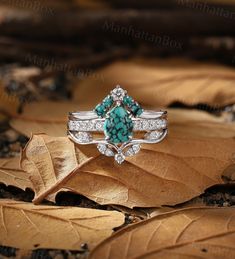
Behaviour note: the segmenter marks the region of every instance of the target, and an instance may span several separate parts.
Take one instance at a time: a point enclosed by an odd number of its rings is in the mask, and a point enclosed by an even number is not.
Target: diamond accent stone
[[[83,121],[69,121],[68,126],[69,130],[74,131],[88,131],[86,130],[93,131],[103,131],[104,125],[104,121],[100,121],[98,120],[96,121],[87,120]]]
[[[92,121],[88,121],[86,125],[86,129],[90,131],[94,129],[94,123]]]
[[[109,148],[108,148],[106,144],[98,144],[97,147],[100,153],[105,155],[109,157],[114,156],[114,152]]]
[[[105,154],[106,149],[107,149],[105,144],[99,144],[98,143],[97,148],[101,154]]]
[[[90,133],[86,132],[79,132],[75,134],[75,136],[77,139],[79,143],[88,143],[92,141],[92,137]]]
[[[161,119],[163,120],[159,120],[159,126],[161,129],[165,129],[167,126],[167,120],[165,119]]]
[[[141,121],[137,120],[138,121],[134,121],[133,124],[133,129],[136,130],[141,130],[142,126],[141,125]]]
[[[125,156],[132,156],[136,154],[140,151],[140,144],[136,144],[132,145],[125,153]]]
[[[136,153],[138,153],[140,150],[141,146],[138,144],[136,144],[132,146],[133,151]]]
[[[105,152],[105,155],[109,157],[115,156],[114,155],[114,153],[111,149],[107,148]]]
[[[86,130],[88,126],[88,122],[87,121],[83,121],[85,122],[79,124],[80,129],[82,130]]]
[[[100,121],[97,121],[94,126],[95,126],[95,130],[99,131],[103,131],[104,126],[104,122]]]
[[[144,130],[148,130],[149,128],[149,121],[147,120],[143,120],[141,124],[142,124],[142,129]]]
[[[145,134],[145,139],[150,140],[157,140],[158,139],[162,136],[163,132],[161,131],[153,131]]]
[[[115,160],[118,164],[122,164],[125,160],[125,156],[121,153],[119,153],[115,155]]]
[[[164,119],[144,119],[146,120],[140,119],[142,120],[134,120],[133,122],[134,126],[134,130],[137,131],[141,131],[158,130],[165,129],[167,126],[167,121]]]
[[[111,95],[114,101],[123,101],[123,99],[125,96],[127,92],[118,85],[115,89],[111,91]]]

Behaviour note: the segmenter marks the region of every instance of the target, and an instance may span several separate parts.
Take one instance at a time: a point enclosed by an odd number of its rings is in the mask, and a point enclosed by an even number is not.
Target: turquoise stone
[[[114,102],[112,97],[111,96],[107,96],[102,102],[103,103],[99,104],[95,107],[95,111],[98,116],[104,117],[105,114],[108,109],[110,109]]]
[[[133,125],[133,123],[126,109],[122,106],[116,106],[109,112],[104,124],[104,130],[105,134],[109,139],[110,142],[116,144],[127,142],[132,135]]]
[[[123,99],[123,103],[129,107],[132,105],[134,101],[130,96],[126,95]]]
[[[124,105],[125,105],[130,109],[134,116],[140,116],[142,114],[143,110],[141,106],[130,97],[131,96],[126,95],[123,100]]]
[[[104,116],[106,111],[105,107],[101,104],[99,104],[95,107],[95,111],[97,115],[103,117]]]
[[[143,113],[143,109],[142,108],[138,103],[134,103],[130,108],[132,112],[134,115],[135,116],[139,116]]]
[[[113,102],[114,102],[112,97],[110,96],[109,96],[105,98],[102,103],[105,108],[105,109],[109,109],[113,104]]]

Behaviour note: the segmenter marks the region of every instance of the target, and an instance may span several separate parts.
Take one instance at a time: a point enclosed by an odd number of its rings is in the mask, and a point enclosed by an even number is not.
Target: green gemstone
[[[136,112],[135,114],[136,116],[140,116],[143,112],[143,110],[140,106],[139,108]]]
[[[103,101],[103,103],[102,103],[105,108],[105,109],[109,109],[113,104],[113,102],[114,102],[112,97],[110,96],[106,97]]]
[[[130,96],[126,95],[123,99],[123,103],[129,107],[132,105],[134,101]]]
[[[132,112],[134,115],[135,116],[139,116],[143,113],[143,109],[142,108],[138,103],[134,103],[130,108]]]
[[[98,116],[102,116],[103,117],[104,116],[106,111],[105,107],[101,104],[98,104],[95,108],[95,112],[96,112]]]
[[[121,143],[128,142],[132,134],[133,127],[133,123],[129,115],[129,114],[125,108],[121,106],[116,106],[109,112],[104,124],[104,129],[105,135],[109,138],[109,142],[117,144]]]

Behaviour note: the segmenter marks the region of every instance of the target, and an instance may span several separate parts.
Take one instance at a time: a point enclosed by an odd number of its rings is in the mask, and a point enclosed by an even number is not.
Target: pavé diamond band
[[[141,144],[149,143],[150,144],[158,143],[164,139],[167,134],[167,111],[144,111],[139,104],[132,99],[120,86],[118,86],[98,105],[97,105],[94,111],[73,112],[69,114],[68,127],[68,135],[75,143],[84,145],[87,144],[97,144],[97,148],[102,154],[110,157],[114,157],[116,161],[120,164],[124,161],[126,157],[136,155],[140,150]],[[144,136],[140,138],[135,138],[135,133],[139,133],[144,132]],[[99,133],[100,132],[104,133],[104,137],[95,137],[95,132]]]

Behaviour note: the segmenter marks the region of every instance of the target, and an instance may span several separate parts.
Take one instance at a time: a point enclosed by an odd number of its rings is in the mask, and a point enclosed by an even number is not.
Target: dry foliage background
[[[156,258],[235,258],[235,114],[234,25],[234,19],[197,10],[192,1],[181,3],[177,1],[94,1],[25,1],[1,1],[0,6],[1,28],[0,45],[0,251],[0,258],[89,258],[93,259]],[[165,108],[169,115],[169,136],[162,143],[155,145],[143,145],[140,154],[127,159],[120,167],[111,159],[100,154],[94,146],[76,146],[66,136],[68,111],[92,109],[118,84],[122,85],[139,102],[148,109]],[[112,29],[103,29],[103,24],[108,21],[128,28],[131,24],[137,30],[168,36],[183,45],[183,51],[162,45],[153,46],[150,42],[128,36]],[[230,14],[235,13],[233,1],[211,1],[205,2],[211,7],[222,8]]]

